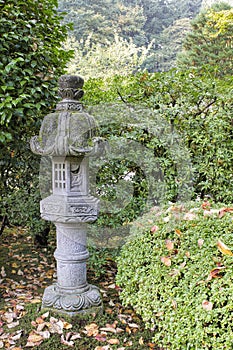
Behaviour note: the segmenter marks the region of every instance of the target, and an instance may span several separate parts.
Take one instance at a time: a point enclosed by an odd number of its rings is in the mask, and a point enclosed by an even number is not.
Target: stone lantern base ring
[[[76,313],[85,312],[86,309],[89,313],[92,308],[98,307],[102,307],[102,302],[99,290],[96,286],[88,285],[89,288],[86,292],[78,294],[75,293],[71,294],[65,294],[58,288],[57,284],[53,284],[45,289],[42,301],[42,308],[52,308],[58,311],[62,311],[68,314],[71,312],[72,316]]]

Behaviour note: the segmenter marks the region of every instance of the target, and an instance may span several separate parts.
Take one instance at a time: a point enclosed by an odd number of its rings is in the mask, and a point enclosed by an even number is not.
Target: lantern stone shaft
[[[87,283],[86,270],[86,265],[89,255],[86,242],[87,224],[96,221],[98,213],[98,200],[89,194],[89,156],[95,152],[96,124],[94,118],[84,111],[79,99],[83,96],[83,78],[76,76],[63,75],[59,80],[59,93],[63,100],[56,105],[56,111],[46,116],[42,123],[39,136],[31,139],[31,148],[34,153],[44,156],[51,156],[52,162],[52,194],[40,202],[41,217],[54,223],[56,227],[57,247],[54,254],[57,264],[57,282],[45,289],[42,301],[42,308],[50,308],[71,315],[96,309],[100,309],[102,304],[100,293],[97,287]]]

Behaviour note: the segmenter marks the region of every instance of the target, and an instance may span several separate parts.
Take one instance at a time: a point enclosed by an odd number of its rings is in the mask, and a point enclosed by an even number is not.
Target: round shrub
[[[233,244],[232,232],[233,224],[231,212],[215,210],[203,210],[203,208],[193,208],[189,210],[182,207],[173,206],[163,212],[158,208],[153,208],[150,212],[134,223],[131,230],[132,236],[122,249],[118,262],[117,284],[122,288],[121,297],[124,304],[133,306],[137,313],[141,315],[147,326],[154,330],[154,340],[157,345],[165,349],[179,350],[184,349],[233,349],[233,269],[233,257],[231,251]],[[229,246],[229,251],[225,249]]]

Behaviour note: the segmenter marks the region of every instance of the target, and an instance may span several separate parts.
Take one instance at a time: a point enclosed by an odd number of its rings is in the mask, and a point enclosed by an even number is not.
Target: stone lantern
[[[46,116],[43,120],[39,135],[31,139],[31,148],[34,153],[44,156],[50,156],[52,161],[52,194],[40,202],[41,217],[46,220],[51,221],[56,225],[57,247],[54,254],[57,264],[57,283],[50,286],[45,289],[42,301],[42,308],[51,308],[72,316],[78,313],[101,309],[102,303],[98,288],[87,283],[86,272],[86,265],[89,255],[86,245],[86,239],[87,223],[92,223],[97,219],[98,211],[98,200],[89,194],[89,156],[95,152],[97,143],[96,132],[96,124],[94,118],[84,111],[79,99],[84,95],[82,89],[84,82],[82,78],[78,76],[62,75],[59,80],[59,94],[63,100],[56,105],[56,111]]]

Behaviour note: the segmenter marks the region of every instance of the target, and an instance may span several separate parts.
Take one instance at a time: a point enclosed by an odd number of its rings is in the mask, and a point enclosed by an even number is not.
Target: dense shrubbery
[[[125,77],[120,76],[110,80],[92,79],[86,81],[84,103],[88,106],[92,106],[89,110],[98,120],[100,127],[100,135],[108,140],[110,144],[119,141],[118,156],[106,160],[98,170],[97,189],[101,198],[106,200],[106,193],[108,202],[107,213],[103,204],[97,225],[99,231],[101,226],[105,228],[101,235],[105,232],[110,236],[119,234],[118,228],[116,234],[108,228],[123,226],[120,235],[124,236],[125,225],[143,213],[146,204],[152,205],[164,202],[180,200],[184,202],[192,198],[210,196],[216,201],[231,203],[233,188],[233,148],[232,125],[232,96],[231,92],[232,78],[226,77],[220,80],[210,76],[197,74],[193,71],[179,72],[174,70],[167,73],[158,73],[152,74],[142,73],[135,76]],[[129,160],[130,155],[132,160],[137,160],[138,155],[143,157],[142,149],[146,151],[144,157],[148,163],[138,162],[142,173],[125,183],[134,186],[138,183],[138,190],[134,191],[132,201],[126,205],[117,191],[121,187],[125,174],[136,169]],[[109,209],[117,197],[119,206],[109,213]],[[129,146],[133,141],[136,146],[133,154]],[[115,146],[115,156],[118,151]]]
[[[57,99],[56,94],[57,79],[64,71],[67,62],[71,56],[71,53],[62,49],[62,43],[65,39],[69,27],[60,23],[62,17],[56,10],[57,0],[46,0],[38,1],[30,0],[26,2],[19,0],[10,0],[6,1],[0,0],[0,51],[1,55],[0,70],[0,145],[1,149],[0,160],[0,194],[1,198],[0,219],[6,214],[11,223],[29,224],[32,217],[36,221],[37,233],[43,229],[44,223],[40,230],[38,221],[39,213],[38,202],[31,200],[30,205],[27,205],[27,198],[36,190],[40,159],[32,154],[29,147],[30,137],[38,132],[40,126],[41,118],[52,109]],[[31,230],[33,234],[35,227],[34,223]]]
[[[232,238],[232,214],[223,212],[219,217],[215,210],[210,211],[200,208],[188,210],[180,206],[173,206],[163,211],[156,207],[142,218],[134,223],[131,229],[132,236],[128,243],[123,247],[118,263],[118,270],[117,283],[123,289],[121,297],[125,305],[131,305],[141,315],[147,326],[154,329],[154,340],[158,346],[173,350],[188,349],[192,350],[201,349],[232,349],[233,343],[232,308],[233,279],[232,275],[233,259],[232,254],[224,249],[222,242],[232,249],[233,245]],[[219,251],[216,243],[221,242]]]
[[[132,108],[123,104],[101,104],[93,107],[90,111],[99,123],[101,137],[107,140],[107,150],[101,157],[90,161],[91,175],[96,175],[91,182],[96,184],[96,191],[101,200],[100,215],[98,223],[109,228],[119,227],[128,223],[143,213],[143,210],[156,204],[160,204],[168,201],[185,200],[190,199],[192,195],[190,160],[190,155],[179,134],[172,130],[170,124],[156,112],[143,106],[136,106]]]
[[[154,120],[154,130],[159,130],[162,120],[170,129],[170,135],[177,134],[182,140],[183,148],[189,151],[193,171],[194,169],[193,183],[195,194],[201,196],[210,195],[217,201],[231,202],[233,189],[233,175],[232,171],[233,163],[232,111],[232,95],[231,91],[232,77],[226,77],[221,80],[214,79],[213,76],[201,76],[192,71],[181,72],[171,71],[167,73],[143,74],[126,78],[119,77],[107,82],[99,80],[89,80],[85,86],[87,92],[85,101],[88,105],[102,102],[111,103],[124,100],[126,109],[131,109],[131,119],[133,124],[133,109],[135,105],[141,105],[147,110],[152,109],[150,121]],[[149,134],[150,130],[146,129],[147,116],[143,112],[138,123],[144,124],[143,128],[139,127],[130,134],[126,128],[121,116],[114,131],[110,127],[109,134],[118,135],[128,138],[132,137],[145,146],[151,149],[153,146],[151,142],[153,137],[155,154],[163,163],[163,159],[169,163],[169,152],[167,144],[162,150],[161,139],[157,141],[160,148],[159,153],[155,146],[155,138]],[[175,186],[174,176],[169,176],[164,167],[164,181],[169,187],[172,181]],[[171,193],[169,200],[176,197],[176,185]],[[104,111],[107,120],[109,120],[107,106]],[[103,131],[103,136],[106,136],[106,126]]]

